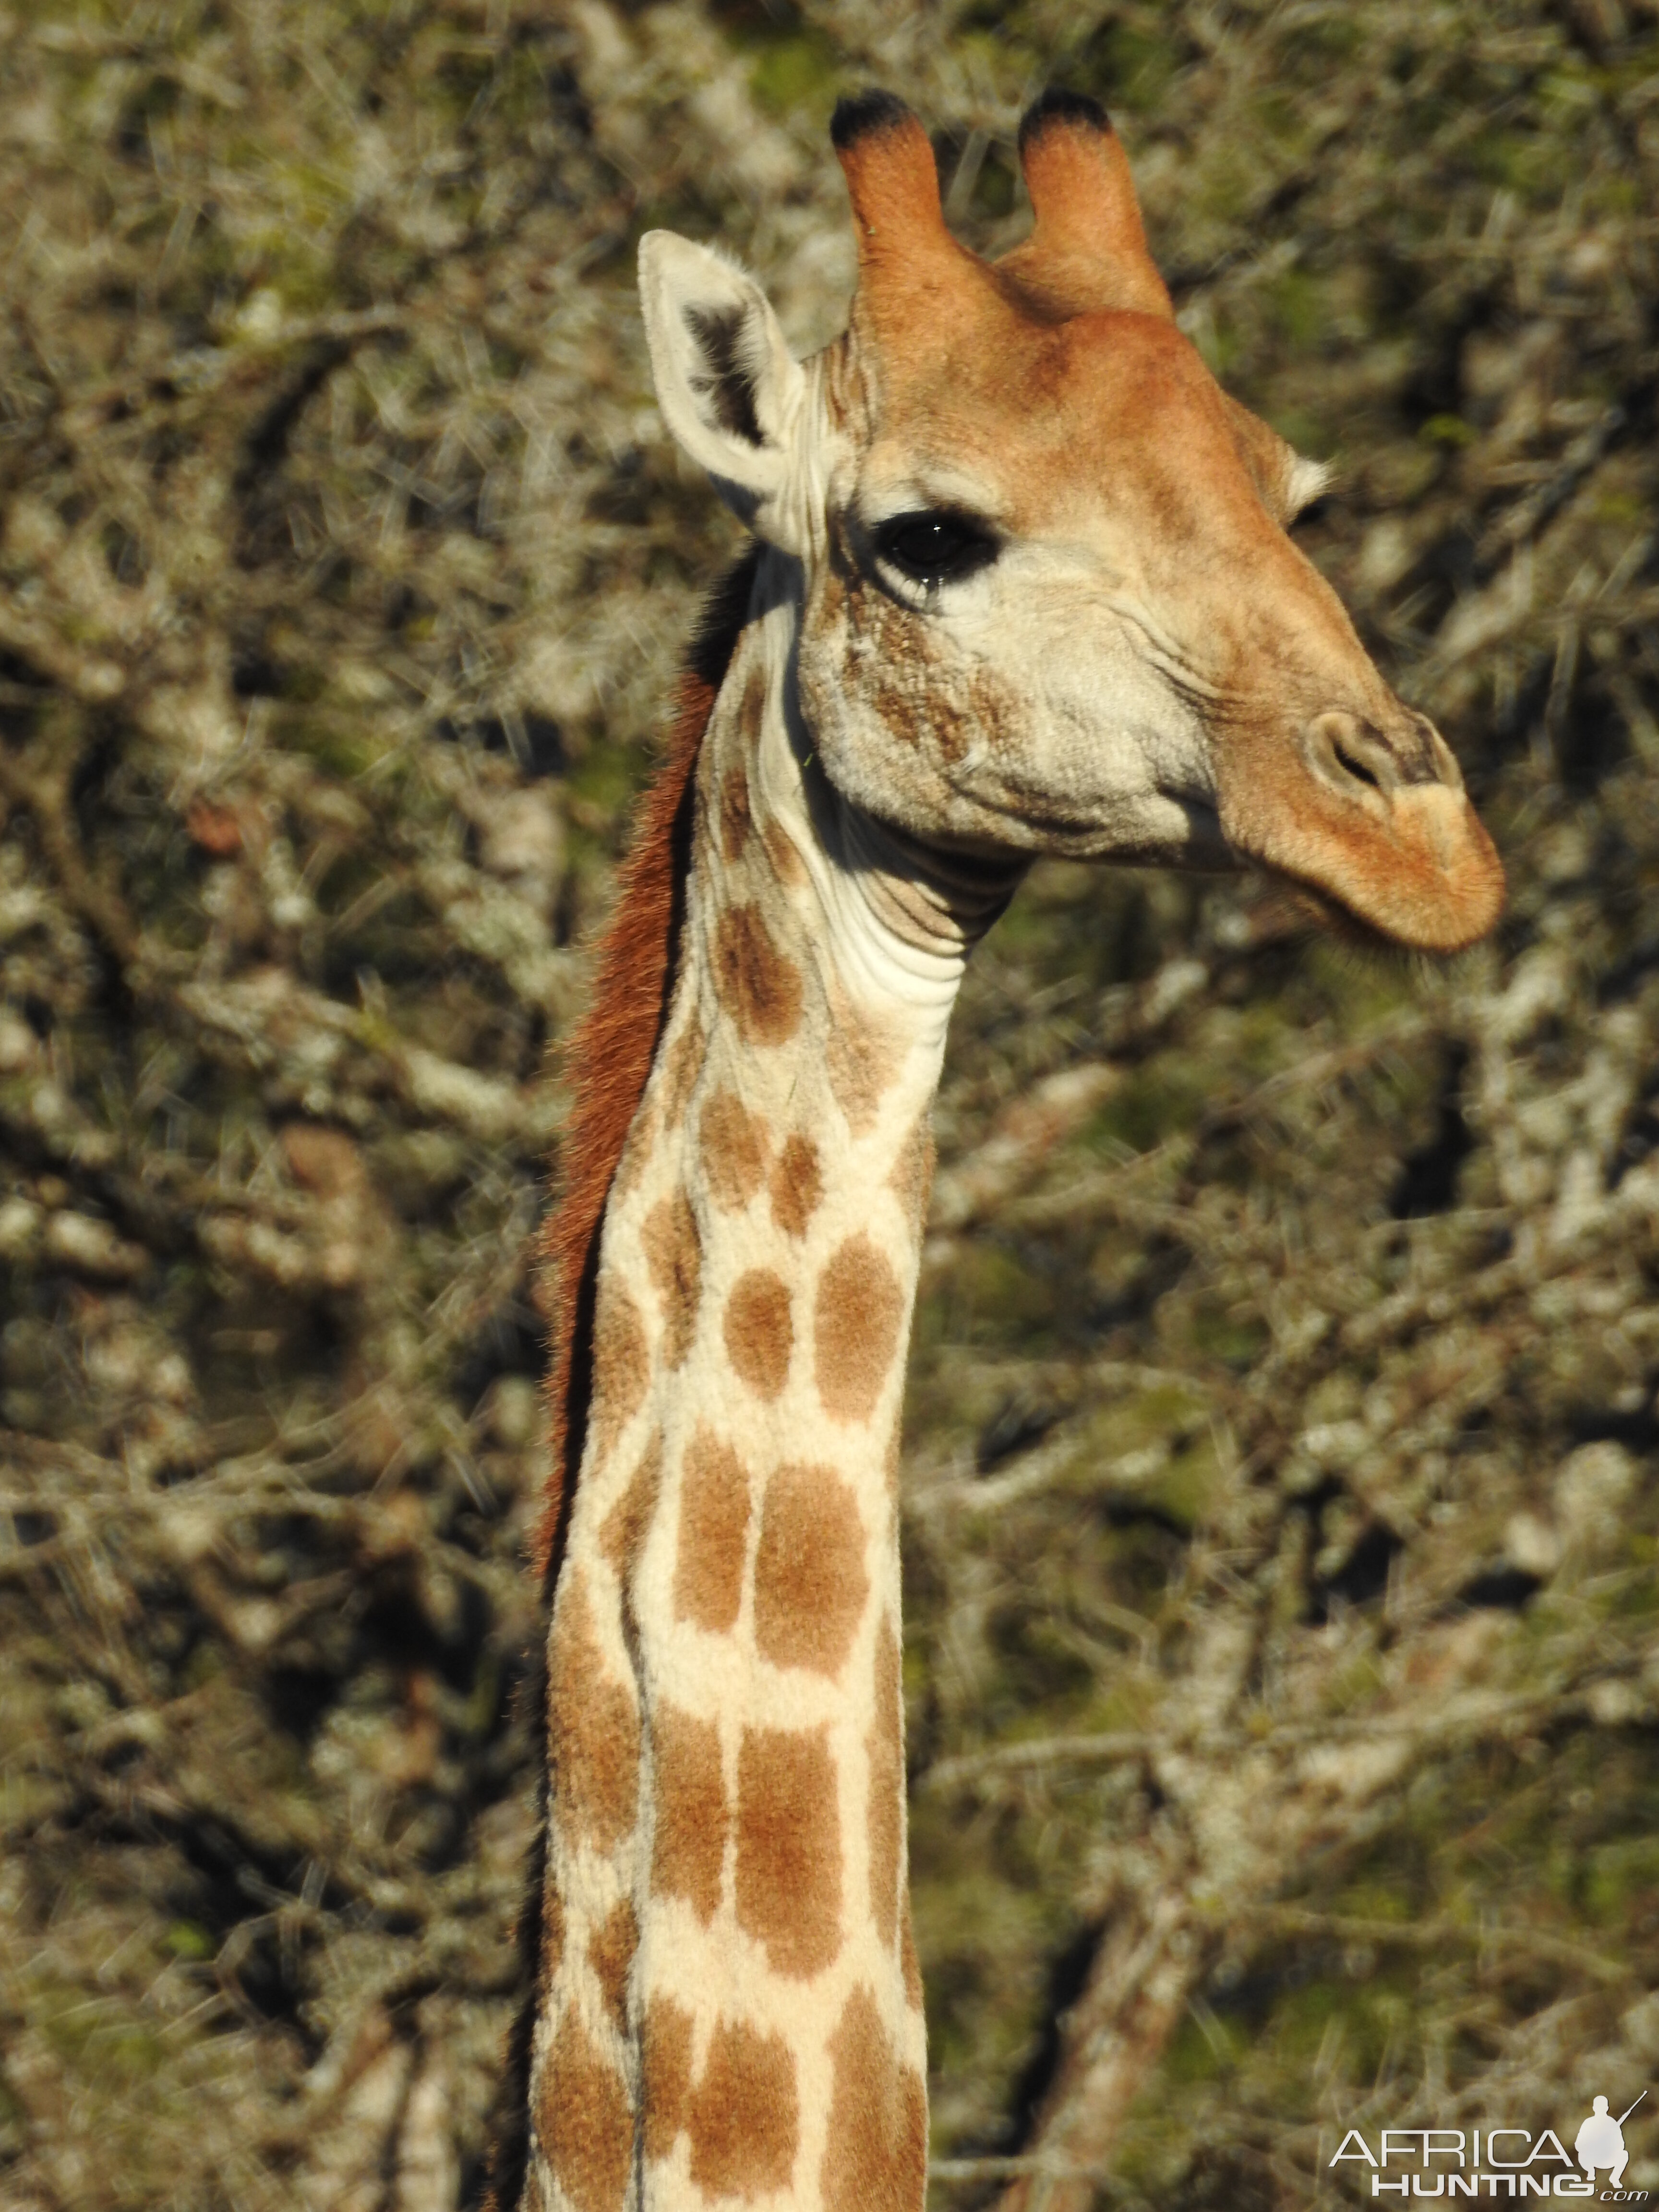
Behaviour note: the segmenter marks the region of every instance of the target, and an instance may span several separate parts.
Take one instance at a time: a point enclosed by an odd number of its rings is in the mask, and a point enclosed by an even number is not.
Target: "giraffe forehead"
[[[1167,320],[1139,312],[1103,309],[1054,324],[1010,311],[994,330],[925,343],[898,362],[883,356],[870,441],[857,467],[855,501],[868,523],[917,506],[962,507],[1021,535],[1069,525],[1151,494],[1165,507],[1182,500],[1252,529],[1272,529],[1225,397],[1190,341]]]

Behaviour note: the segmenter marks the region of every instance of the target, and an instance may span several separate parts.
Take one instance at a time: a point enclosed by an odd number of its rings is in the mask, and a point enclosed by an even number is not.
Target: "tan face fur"
[[[797,676],[803,714],[832,782],[860,808],[930,842],[983,854],[1072,855],[1200,866],[1252,863],[1286,875],[1371,930],[1417,948],[1452,951],[1484,935],[1502,908],[1503,872],[1444,743],[1382,680],[1334,595],[1286,533],[1322,474],[1222,392],[1176,323],[1146,245],[1121,149],[1097,110],[1062,100],[1033,112],[1021,141],[1037,223],[1028,243],[991,266],[958,247],[943,226],[931,147],[898,103],[871,100],[840,145],[860,241],[860,283],[848,334],[804,368],[790,362],[763,295],[739,273],[661,234],[645,244],[642,282],[665,412],[758,531],[801,562],[804,589]],[[966,539],[969,556],[929,577],[901,558],[919,529]],[[685,329],[716,337],[687,370]]]

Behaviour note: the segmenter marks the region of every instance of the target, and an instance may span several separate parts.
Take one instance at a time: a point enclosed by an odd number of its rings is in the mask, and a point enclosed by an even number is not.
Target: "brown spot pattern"
[[[899,1905],[902,1809],[904,1783],[899,1641],[885,1615],[878,1625],[875,1650],[873,1718],[866,1741],[869,1793],[867,1808],[870,1900],[872,1916],[880,1942],[890,1948],[896,1935]]]
[[[660,1430],[653,1432],[623,1494],[616,1500],[601,1525],[598,1540],[600,1550],[625,1589],[641,1553],[653,1514],[659,1489],[663,1462],[663,1440]]]
[[[598,1287],[594,1327],[592,1432],[599,1457],[607,1456],[619,1435],[643,1403],[649,1378],[649,1355],[644,1325],[636,1305],[611,1267],[602,1273]]]
[[[930,1115],[924,1111],[898,1153],[889,1179],[911,1224],[913,1233],[919,1237],[925,1218],[933,1177],[936,1152]]]
[[[733,1212],[752,1199],[765,1177],[769,1146],[764,1121],[747,1111],[733,1091],[723,1087],[716,1091],[702,1111],[700,1131],[702,1162],[708,1187],[716,1206]]]
[[[633,2150],[633,2127],[627,2088],[621,2075],[588,2037],[578,2014],[568,2010],[555,2036],[542,2071],[536,2110],[537,2133],[556,2180],[578,2212],[621,2212]]]
[[[755,1571],[755,1632],[758,1650],[775,1665],[808,1668],[832,1677],[839,1673],[853,1642],[869,1592],[864,1528],[853,1490],[829,1467],[792,1465],[777,1468],[766,1487]]]
[[[638,1944],[639,1930],[632,1900],[625,1897],[618,1901],[589,1938],[586,1957],[597,1979],[608,2016],[619,2034],[626,2033],[628,1977]]]
[[[825,1409],[836,1420],[848,1424],[869,1419],[894,1362],[904,1297],[892,1267],[873,1243],[861,1233],[847,1239],[827,1262],[818,1284],[815,1304],[815,1346],[817,1388]]]
[[[670,1997],[653,1994],[646,2005],[642,2033],[641,2067],[645,2155],[648,2160],[668,2156],[684,2124],[690,2087],[694,2024],[692,2015]]]
[[[850,1995],[830,2044],[834,2083],[822,2176],[823,2212],[921,2212],[926,2186],[927,2105],[925,2087],[918,2072],[903,2063],[889,2039],[873,1996],[861,1986]]]
[[[663,1118],[670,1128],[678,1127],[682,1121],[704,1057],[706,1041],[700,1022],[693,1015],[667,1048],[663,1064],[663,1078],[659,1101]]]
[[[550,1870],[544,1884],[540,1943],[539,1983],[545,1992],[556,1978],[563,1957],[565,1931],[563,1903],[557,1883]]]
[[[810,880],[807,867],[793,840],[781,824],[771,819],[763,819],[762,840],[775,874],[781,884],[790,889],[799,888]]]
[[[745,902],[722,911],[715,927],[714,973],[716,993],[744,1042],[769,1046],[781,1045],[795,1034],[802,1015],[803,988],[799,971],[775,948],[756,906]]]
[[[758,741],[763,723],[767,696],[767,676],[763,663],[755,660],[747,673],[739,709],[739,731],[748,750],[751,752]]]
[[[688,1355],[695,1333],[701,1290],[701,1243],[696,1218],[684,1188],[679,1188],[657,1203],[647,1215],[640,1231],[648,1270],[661,1307],[664,1324],[664,1357],[670,1370],[678,1369]]]
[[[874,1125],[882,1097],[897,1073],[897,1054],[836,993],[825,1053],[825,1067],[832,1093],[855,1134],[862,1134]]]
[[[657,1112],[654,1106],[642,1107],[623,1144],[612,1181],[611,1193],[612,1200],[628,1196],[638,1185],[647,1164],[655,1152],[659,1133]]]
[[[769,1403],[781,1394],[787,1378],[793,1350],[793,1335],[788,1287],[774,1271],[754,1268],[740,1276],[729,1296],[724,1319],[724,1338],[730,1362],[741,1380]]]
[[[898,1496],[902,1468],[902,1441],[899,1427],[896,1423],[890,1431],[883,1458],[883,1468],[885,1487],[890,1498],[896,1502]]]
[[[773,1971],[793,1978],[807,1978],[834,1960],[841,1942],[841,1855],[836,1768],[825,1726],[807,1732],[745,1729],[739,1748],[736,1862],[736,1905],[739,1925],[765,1945]]]
[[[719,831],[721,853],[727,864],[734,864],[741,858],[751,830],[751,816],[747,779],[743,767],[738,763],[721,780],[719,796]]]
[[[750,1485],[747,1472],[733,1448],[705,1426],[699,1425],[685,1451],[674,1585],[675,1616],[714,1633],[728,1633],[736,1623],[740,1603],[750,1509]]]
[[[924,1990],[911,1918],[907,1905],[901,1916],[900,1936],[900,1952],[901,1971],[908,2002],[914,2012],[921,2013],[924,2003]]]
[[[792,1237],[801,1237],[823,1197],[823,1180],[817,1150],[811,1139],[796,1132],[787,1139],[772,1173],[769,1194],[772,1216],[776,1225]]]
[[[714,2026],[702,2074],[691,2096],[689,2114],[690,2145],[690,2177],[694,2186],[714,2197],[736,2197],[746,2200],[787,2187],[792,2176],[799,2136],[799,2115],[794,2061],[782,2036],[763,2033],[744,2022],[721,2020]]]
[[[640,1723],[632,1689],[609,1677],[585,1580],[578,1571],[566,1571],[556,1593],[549,1686],[550,1749],[555,1808],[560,1829],[571,1841],[586,1840],[601,1851],[612,1850],[631,1832],[636,1818]]]
[[[720,1905],[725,1845],[729,1825],[718,1728],[664,1701],[658,1705],[652,1723],[655,1790],[652,1884],[654,1893],[686,1900],[704,1924],[711,1921]]]

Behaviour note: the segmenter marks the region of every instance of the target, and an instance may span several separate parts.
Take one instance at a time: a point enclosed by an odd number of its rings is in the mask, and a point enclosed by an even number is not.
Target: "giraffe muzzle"
[[[1307,720],[1286,749],[1258,756],[1257,775],[1223,774],[1219,793],[1222,830],[1239,856],[1292,879],[1367,931],[1422,951],[1449,954],[1474,943],[1492,928],[1503,908],[1502,866],[1469,801],[1456,761],[1428,719],[1397,705],[1376,720],[1346,709],[1327,708]]]

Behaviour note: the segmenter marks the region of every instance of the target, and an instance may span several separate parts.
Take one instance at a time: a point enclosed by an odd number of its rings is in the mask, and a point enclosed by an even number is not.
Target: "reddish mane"
[[[562,1148],[559,1200],[545,1229],[544,1254],[556,1300],[550,1376],[551,1472],[533,1560],[549,1600],[556,1578],[586,1433],[591,1389],[592,1308],[600,1224],[617,1167],[651,1072],[672,994],[689,863],[692,779],[702,736],[749,611],[758,550],[738,564],[706,605],[678,688],[678,709],[665,757],[640,804],[635,836],[620,874],[615,912],[598,949],[592,1004],[562,1053],[574,1081],[574,1102]]]
[[[576,1094],[562,1148],[558,1200],[544,1233],[544,1255],[556,1297],[549,1385],[552,1469],[533,1555],[545,1611],[550,1611],[586,1436],[591,1395],[593,1310],[600,1228],[613,1178],[654,1060],[674,985],[690,853],[694,771],[709,717],[750,611],[760,551],[756,548],[732,570],[706,605],[678,686],[678,709],[666,756],[640,805],[635,835],[620,875],[615,913],[598,949],[592,1003],[562,1053]],[[544,1768],[536,1833],[526,1868],[526,1887],[516,1934],[520,2006],[508,2039],[492,2132],[485,2212],[516,2212],[528,2149],[528,2081],[537,1996],[540,1985],[547,1802]],[[544,1651],[535,1650],[526,1686],[531,1727],[544,1729]]]

